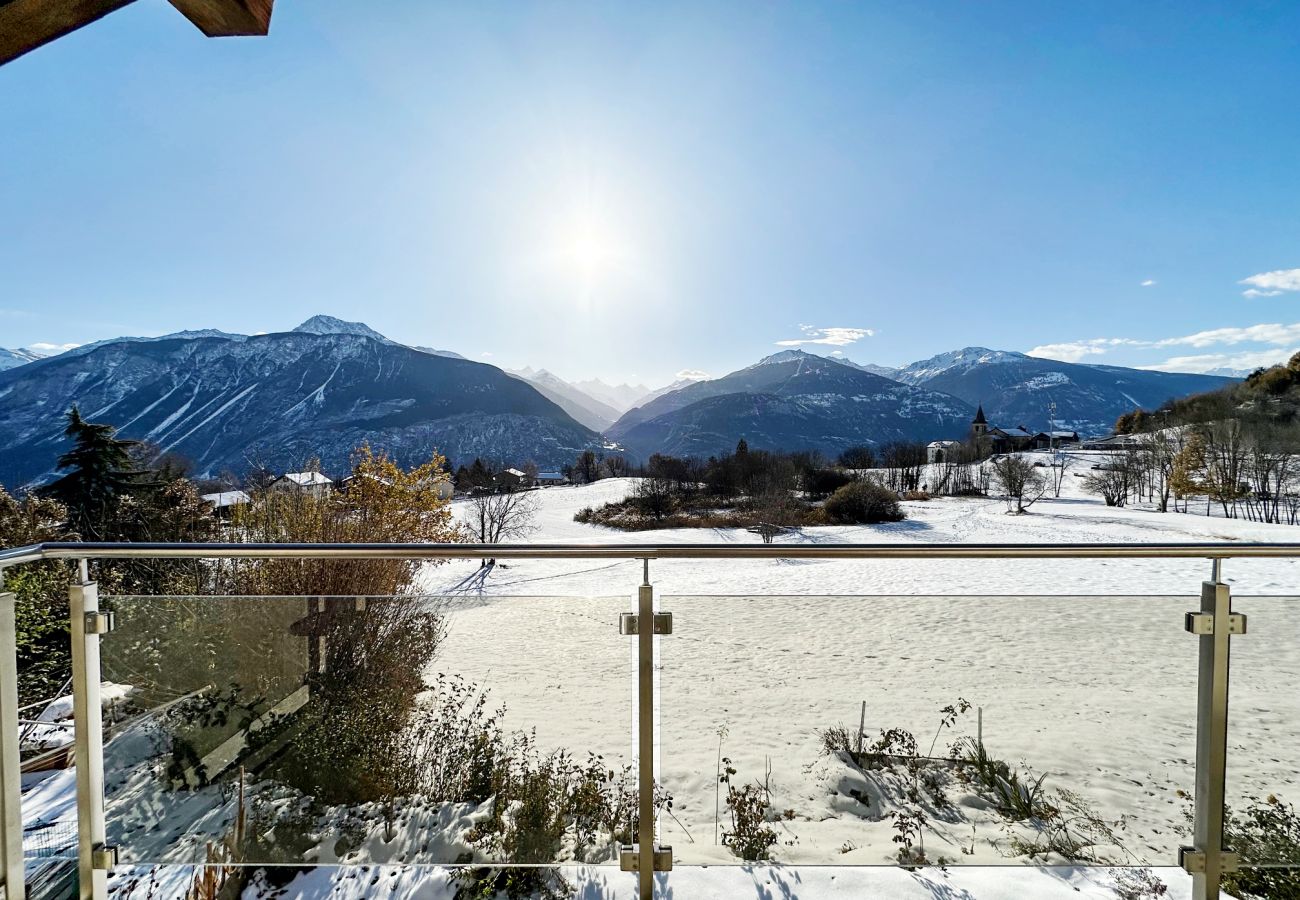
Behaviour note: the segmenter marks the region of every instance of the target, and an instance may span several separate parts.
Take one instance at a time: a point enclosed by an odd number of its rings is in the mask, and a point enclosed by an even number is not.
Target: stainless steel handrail
[[[558,544],[404,544],[364,543],[307,544],[291,543],[127,543],[51,542],[0,551],[0,569],[41,560],[146,558],[157,559],[280,558],[317,559],[473,559],[496,558],[568,559],[841,559],[988,559],[1191,558],[1214,559],[1251,558],[1300,558],[1300,543],[1207,542],[1130,544],[1117,543],[951,544],[838,544],[834,545],[693,543],[689,544],[576,543]]]

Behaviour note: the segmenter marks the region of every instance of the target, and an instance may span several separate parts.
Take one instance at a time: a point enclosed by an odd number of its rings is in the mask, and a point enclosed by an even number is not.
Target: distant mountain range
[[[576,420],[595,431],[603,431],[619,418],[621,411],[603,402],[545,370],[522,369],[507,373],[521,378],[533,385],[536,389],[563,409]]]
[[[1220,388],[1232,378],[1063,362],[972,346],[896,368],[787,350],[717,379],[683,379],[653,392],[640,385],[568,382],[543,369],[502,370],[449,351],[402,345],[361,323],[317,315],[290,332],[252,336],[209,330],[96,342],[45,359],[29,351],[0,351],[0,483],[16,485],[47,477],[63,445],[61,416],[75,402],[89,418],[118,425],[126,437],[142,439],[192,458],[201,474],[244,470],[254,462],[284,469],[318,453],[329,471],[343,469],[350,451],[365,439],[412,463],[435,448],[458,462],[479,454],[512,463],[566,464],[585,448],[620,447],[639,460],[655,452],[703,456],[733,448],[741,436],[753,447],[839,451],[850,445],[964,437],[977,404],[994,426],[1073,429],[1086,436],[1108,433],[1118,415],[1137,407],[1155,408],[1168,399]]]
[[[1154,408],[1170,398],[1216,389],[1232,380],[1221,377],[1068,363],[972,346],[898,368],[859,364],[839,357],[819,357],[799,350],[785,351],[719,379],[694,383],[664,394],[627,412],[604,434],[638,456],[656,452],[703,456],[732,447],[742,435],[752,447],[836,451],[855,443],[880,444],[896,440],[927,440],[965,437],[974,408],[981,403],[992,425],[1006,427],[1023,426],[1033,431],[1051,428],[1074,430],[1086,436],[1108,433],[1119,415],[1136,407]]]
[[[328,473],[346,470],[351,450],[367,441],[408,465],[423,461],[435,448],[457,463],[479,456],[516,463],[531,459],[541,466],[563,466],[585,449],[600,446],[598,433],[580,424],[531,385],[492,366],[430,353],[395,343],[355,323],[332,325],[318,316],[291,332],[253,336],[208,334],[107,342],[0,371],[0,483],[15,487],[47,478],[65,445],[63,415],[75,402],[90,420],[115,424],[124,437],[145,440],[195,461],[197,474],[241,473],[256,464],[282,470],[298,467],[317,455]]]
[[[856,444],[878,444],[902,440],[929,440],[960,435],[968,430],[974,407],[958,398],[894,381],[835,360],[792,349],[764,358],[757,363],[717,379],[695,382],[657,397],[625,414],[604,434],[641,459],[654,452],[704,456],[732,449],[743,436],[752,447],[774,449],[816,449],[832,453]]]
[[[1164,372],[1121,367],[1070,363],[979,347],[971,347],[938,355],[903,367],[895,376],[899,382],[951,394],[971,404],[982,404],[991,423],[1003,426],[1023,425],[1030,430],[1043,430],[1053,426],[1091,436],[1109,433],[1118,416],[1137,407],[1154,409],[1169,399],[1219,388],[1233,379],[1210,375]]]

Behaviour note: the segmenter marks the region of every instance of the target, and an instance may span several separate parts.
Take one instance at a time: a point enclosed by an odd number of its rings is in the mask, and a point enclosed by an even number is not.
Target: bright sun
[[[567,262],[586,281],[592,281],[609,269],[615,262],[618,254],[614,243],[597,228],[588,226],[577,230],[570,238],[566,250]]]

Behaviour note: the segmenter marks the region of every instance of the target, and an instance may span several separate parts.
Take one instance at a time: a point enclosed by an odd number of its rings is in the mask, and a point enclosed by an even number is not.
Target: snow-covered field
[[[654,561],[650,572],[663,608],[674,613],[674,633],[660,642],[660,774],[675,803],[662,829],[680,864],[737,862],[714,838],[718,753],[733,759],[739,781],[768,781],[775,809],[795,812],[780,823],[775,859],[791,864],[888,862],[897,850],[890,821],[848,796],[855,774],[841,761],[821,754],[817,730],[841,723],[855,729],[865,700],[867,741],[887,727],[913,730],[925,750],[939,727],[940,709],[962,697],[983,708],[983,739],[995,755],[1047,775],[1047,785],[1077,791],[1101,813],[1129,817],[1123,841],[1132,858],[1157,865],[1171,861],[1186,837],[1185,803],[1175,792],[1193,787],[1197,641],[1183,631],[1183,613],[1196,607],[1208,560]],[[437,665],[490,687],[515,727],[535,729],[545,746],[630,758],[630,641],[617,635],[617,614],[631,609],[641,563],[513,561],[493,572],[482,592],[448,604],[453,631]],[[1252,633],[1234,641],[1231,799],[1258,793],[1300,798],[1300,601],[1253,596],[1300,594],[1300,567],[1288,560],[1242,560],[1223,565]],[[1062,500],[1043,499],[1024,516],[1008,516],[998,500],[946,499],[907,503],[908,520],[894,525],[813,529],[797,540],[832,543],[1294,541],[1294,528],[1129,508],[1109,510],[1068,479]],[[538,538],[546,541],[757,542],[744,531],[670,530],[629,535],[574,523],[576,510],[623,496],[629,484],[617,481],[542,491]],[[1007,864],[1007,836],[996,814],[964,809],[931,822],[925,848],[959,863]],[[472,563],[433,567],[425,578],[430,591],[443,592],[472,572]],[[976,733],[974,709],[938,738],[936,756],[958,735]]]
[[[940,709],[961,697],[982,708],[984,741],[994,755],[1047,776],[1046,787],[1074,790],[1107,818],[1126,817],[1123,840],[1130,861],[1170,866],[1187,834],[1182,797],[1193,785],[1197,641],[1183,631],[1183,613],[1194,608],[1211,565],[1206,560],[714,560],[654,561],[649,572],[662,608],[674,613],[674,633],[660,641],[660,778],[675,802],[660,827],[679,867],[667,881],[682,896],[973,898],[1113,896],[1111,876],[1099,870],[970,869],[910,874],[899,870],[818,868],[825,865],[878,866],[896,854],[886,795],[842,760],[822,753],[818,731],[841,723],[856,731],[864,701],[867,741],[890,726],[910,729],[926,751],[939,726]],[[535,730],[541,748],[601,753],[612,766],[632,761],[631,639],[618,635],[618,613],[630,611],[643,570],[638,561],[511,560],[468,591],[477,562],[428,566],[422,584],[442,602],[451,629],[433,667],[488,688],[512,728]],[[1230,802],[1269,793],[1300,802],[1300,597],[1300,565],[1290,560],[1228,560],[1222,570],[1251,629],[1233,643]],[[891,525],[813,529],[784,541],[847,543],[1297,541],[1300,529],[1132,508],[1110,509],[1082,494],[1071,476],[1061,500],[1043,499],[1024,516],[1008,516],[999,500],[947,499],[906,503],[908,520]],[[736,782],[765,781],[781,817],[772,857],[788,868],[684,868],[739,863],[715,838],[718,755],[733,759]],[[628,534],[573,522],[577,510],[625,496],[631,481],[543,489],[532,542],[759,543],[747,531],[683,529]],[[933,810],[924,837],[928,856],[982,867],[1024,863],[1008,853],[1013,830],[970,791],[953,788],[949,810]],[[285,897],[370,897],[371,878],[323,871],[296,880]],[[412,868],[382,872],[385,897],[450,897],[444,876]],[[630,877],[605,867],[570,871],[581,897],[631,897]],[[32,788],[26,813],[55,817],[68,797],[63,774]],[[974,707],[938,737],[934,755],[941,756],[954,738],[977,733]],[[407,840],[366,842],[363,855],[377,862],[400,861]],[[1162,871],[1174,897],[1188,896],[1181,873]],[[120,896],[140,896],[124,875],[114,878]],[[193,795],[186,802],[197,817],[213,814]],[[428,827],[428,817],[411,815],[412,828]]]

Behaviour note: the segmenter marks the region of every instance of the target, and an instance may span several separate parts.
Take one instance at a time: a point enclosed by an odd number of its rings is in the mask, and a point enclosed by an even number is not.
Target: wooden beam
[[[273,0],[170,0],[173,6],[193,22],[207,37],[242,36],[263,36],[269,32]]]
[[[130,4],[135,0],[0,0],[0,65],[95,21],[112,12]],[[175,7],[209,37],[240,36],[260,36],[268,33],[274,0],[169,0]]]
[[[0,0],[0,65],[67,34],[133,2],[133,0]]]

